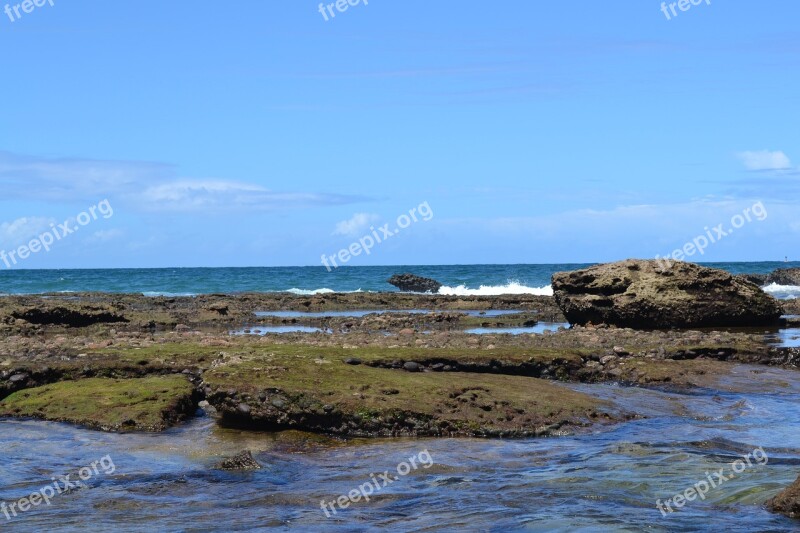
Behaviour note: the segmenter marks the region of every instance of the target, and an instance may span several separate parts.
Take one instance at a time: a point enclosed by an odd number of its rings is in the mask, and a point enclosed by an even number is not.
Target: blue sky
[[[800,5],[794,0],[704,2],[667,20],[658,1],[548,2],[362,1],[326,21],[314,1],[162,2],[53,1],[17,18],[0,13],[2,111],[0,115],[0,249],[11,250],[106,198],[115,210],[20,264],[25,268],[315,265],[377,227],[427,201],[434,217],[414,224],[349,264],[529,263],[603,261],[668,253],[761,200],[768,214],[709,247],[699,261],[800,259],[800,129],[796,126],[800,111]]]

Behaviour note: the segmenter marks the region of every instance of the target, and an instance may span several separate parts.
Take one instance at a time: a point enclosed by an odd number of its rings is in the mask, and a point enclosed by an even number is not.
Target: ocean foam
[[[790,285],[781,285],[774,283],[761,288],[766,292],[779,299],[796,299],[800,294],[800,286]]]
[[[148,291],[141,294],[146,297],[194,297],[199,296],[195,293],[177,293],[157,291]]]
[[[530,287],[523,285],[518,282],[509,282],[508,284],[500,286],[488,286],[482,285],[477,289],[471,289],[463,285],[455,287],[444,286],[440,288],[438,294],[445,295],[465,296],[472,295],[481,295],[485,296],[511,294],[527,294],[549,296],[553,296],[553,290],[550,285],[539,287]]]
[[[327,294],[334,293],[333,289],[324,288],[313,290],[308,290],[293,288],[284,292],[287,292],[298,295],[308,295]]]

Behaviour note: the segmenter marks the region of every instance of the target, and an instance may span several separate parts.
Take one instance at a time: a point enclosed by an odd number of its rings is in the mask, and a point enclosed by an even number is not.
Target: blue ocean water
[[[190,295],[215,293],[266,292],[282,292],[289,291],[301,294],[310,294],[322,292],[385,291],[397,291],[385,281],[394,274],[409,272],[438,280],[445,286],[440,292],[446,294],[497,294],[520,293],[549,294],[550,279],[553,273],[586,267],[590,264],[520,264],[516,265],[445,265],[347,266],[329,272],[323,267],[180,268],[132,269],[4,270],[0,270],[0,294],[33,294],[53,292],[73,292],[96,291],[114,293],[142,293],[150,295]],[[768,273],[778,268],[800,267],[800,262],[734,262],[728,263],[707,263],[706,266],[724,269],[733,273]],[[796,291],[789,289],[783,297],[800,295],[800,287]]]

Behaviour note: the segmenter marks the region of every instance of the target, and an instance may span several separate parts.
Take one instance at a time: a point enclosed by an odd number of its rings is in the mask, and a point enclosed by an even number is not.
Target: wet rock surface
[[[233,457],[224,460],[217,464],[214,468],[219,470],[236,471],[249,471],[262,469],[262,467],[253,457],[251,451],[246,450]]]
[[[394,275],[387,281],[402,291],[425,293],[430,293],[434,294],[438,292],[442,284],[432,279],[422,277],[409,273]]]
[[[707,327],[751,327],[777,324],[783,311],[779,303],[756,285],[721,270],[707,268],[684,262],[660,263],[654,260],[627,260],[621,262],[599,265],[578,271],[554,274],[552,281],[555,299],[569,322],[575,324],[601,323],[641,329]]]
[[[782,514],[791,518],[800,519],[800,477],[792,486],[791,486],[767,503],[767,508],[773,512]]]

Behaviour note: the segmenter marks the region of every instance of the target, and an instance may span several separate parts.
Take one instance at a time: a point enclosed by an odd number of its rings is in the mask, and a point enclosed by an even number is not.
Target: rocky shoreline
[[[99,294],[5,297],[0,299],[0,414],[69,420],[52,414],[54,406],[39,405],[36,410],[22,408],[21,392],[27,401],[39,394],[55,394],[47,386],[63,382],[80,388],[85,379],[135,380],[178,375],[193,387],[192,402],[207,401],[217,412],[221,423],[260,429],[290,428],[348,436],[524,436],[566,431],[600,421],[622,420],[636,413],[614,414],[612,409],[560,387],[558,383],[618,383],[631,386],[668,385],[674,387],[709,386],[733,364],[746,363],[797,368],[798,349],[770,347],[763,330],[636,330],[599,324],[517,335],[497,333],[474,335],[465,332],[476,325],[488,329],[564,320],[552,298],[543,296],[449,297],[389,293],[357,295],[330,294],[310,297],[267,294],[173,298]],[[360,316],[256,317],[255,311],[284,310],[327,311],[392,309],[389,313]],[[257,336],[230,334],[268,324],[316,326],[327,332]],[[528,404],[522,391],[538,389],[553,396],[552,403]],[[162,424],[127,424],[132,428],[164,428],[181,418],[165,413]],[[126,429],[112,423],[93,423],[76,416],[70,421],[95,427]],[[485,311],[515,309],[521,312],[496,316]],[[70,401],[71,391],[64,386],[65,403]]]
[[[775,328],[634,329],[601,323],[557,327],[566,320],[554,297],[526,295],[463,297],[400,293],[328,294],[312,296],[277,294],[212,295],[174,298],[84,293],[0,297],[0,417],[32,418],[68,422],[106,431],[160,431],[183,421],[202,408],[221,425],[257,431],[298,430],[340,437],[535,437],[575,433],[644,416],[567,386],[571,383],[615,383],[623,386],[726,390],[725,377],[741,365],[767,365],[797,372],[800,349],[774,347],[769,340]],[[319,332],[254,335],[246,332],[269,326],[301,326],[319,328]],[[508,335],[499,328],[529,327],[543,322],[554,323],[552,331]],[[797,301],[784,302],[784,313],[797,313]],[[489,331],[481,335],[467,333],[477,326]],[[266,316],[267,311],[296,311]],[[350,311],[383,311],[379,313],[346,313]],[[781,324],[797,325],[791,317]]]

